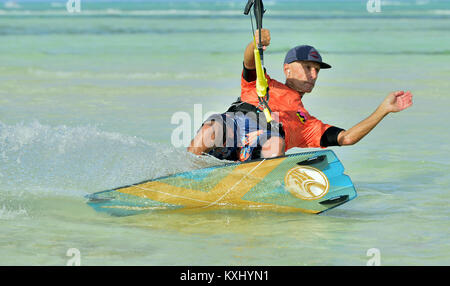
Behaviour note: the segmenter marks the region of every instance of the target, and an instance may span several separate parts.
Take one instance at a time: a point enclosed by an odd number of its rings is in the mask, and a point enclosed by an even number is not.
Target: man
[[[315,48],[306,45],[294,47],[286,55],[284,63],[285,85],[265,75],[269,86],[269,92],[268,104],[272,112],[274,121],[269,125],[261,118],[262,110],[256,90],[256,77],[254,53],[254,41],[248,44],[244,54],[244,64],[241,80],[241,96],[226,113],[214,115],[206,120],[189,146],[188,151],[198,155],[208,153],[220,159],[245,161],[258,158],[269,158],[284,155],[287,150],[294,147],[304,148],[353,145],[359,141],[365,136],[389,113],[402,111],[412,105],[412,96],[410,92],[398,91],[390,93],[371,115],[351,128],[347,130],[326,124],[309,114],[302,102],[302,97],[313,90],[320,70],[332,67],[323,62],[320,54]],[[261,29],[261,37],[264,51],[270,43],[270,32],[266,29]],[[256,42],[260,40],[258,30],[255,34]]]

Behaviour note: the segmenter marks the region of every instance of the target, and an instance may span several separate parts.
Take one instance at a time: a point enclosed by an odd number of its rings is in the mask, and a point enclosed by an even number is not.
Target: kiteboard
[[[357,193],[349,176],[345,175],[343,165],[331,149],[311,152],[299,153],[275,158],[255,160],[243,163],[233,163],[185,172],[158,178],[130,185],[91,194],[87,196],[87,204],[99,212],[103,212],[115,216],[126,216],[159,211],[218,210],[293,212],[319,214],[343,204],[355,198]]]

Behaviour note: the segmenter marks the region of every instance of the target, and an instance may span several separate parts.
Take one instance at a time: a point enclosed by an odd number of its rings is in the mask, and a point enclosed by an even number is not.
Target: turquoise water
[[[212,212],[189,214],[151,214],[132,217],[116,218],[96,213],[85,204],[83,195],[173,173],[219,164],[212,158],[197,158],[171,145],[171,134],[178,125],[170,123],[173,113],[180,110],[194,116],[194,104],[202,104],[202,113],[225,110],[238,95],[243,51],[251,36],[250,19],[241,13],[246,1],[102,2],[82,1],[81,14],[68,14],[64,1],[42,2],[1,1],[0,6],[0,265],[67,265],[67,249],[76,248],[81,252],[81,265],[365,265],[370,258],[366,254],[370,248],[380,249],[381,265],[450,265],[449,229],[450,137],[448,130],[450,99],[450,3],[446,1],[382,1],[381,13],[367,13],[365,1],[264,1],[267,10],[264,25],[271,30],[272,42],[265,55],[266,68],[272,77],[283,82],[282,63],[285,52],[296,44],[314,45],[333,69],[321,71],[315,90],[304,98],[305,107],[322,121],[344,128],[349,128],[370,114],[390,91],[399,89],[410,90],[414,93],[414,106],[406,111],[388,116],[365,138],[355,146],[332,148],[342,161],[358,192],[358,198],[321,216],[242,212]],[[191,132],[200,127],[192,122]]]

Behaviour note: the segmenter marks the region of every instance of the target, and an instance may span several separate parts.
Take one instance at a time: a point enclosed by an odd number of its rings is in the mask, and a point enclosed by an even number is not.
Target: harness
[[[285,136],[284,130],[281,122],[276,122],[272,120],[268,122],[264,111],[253,105],[246,102],[241,101],[239,96],[236,101],[228,108],[227,112],[238,113],[242,113],[252,119],[256,121],[261,130],[265,130],[274,131],[281,135],[280,136],[284,138]]]

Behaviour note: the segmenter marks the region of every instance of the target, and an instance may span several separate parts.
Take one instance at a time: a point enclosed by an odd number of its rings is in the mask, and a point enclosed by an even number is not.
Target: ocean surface
[[[265,1],[264,27],[271,30],[272,41],[265,54],[265,67],[273,78],[283,81],[282,64],[286,51],[297,44],[314,45],[333,69],[321,71],[314,91],[304,96],[304,106],[315,116],[325,122],[343,128],[349,128],[371,114],[388,93],[397,90],[412,90],[415,104],[408,110],[387,116],[370,134],[355,146],[332,148],[344,165],[358,192],[356,200],[321,215],[264,213],[260,212],[207,212],[191,214],[167,214],[163,212],[120,218],[97,213],[86,205],[84,196],[91,193],[179,172],[223,163],[211,158],[197,158],[173,144],[174,113],[184,112],[194,118],[189,127],[192,136],[207,112],[224,112],[240,93],[240,78],[244,48],[251,39],[251,21],[242,12],[246,1],[81,1],[81,12],[69,14],[64,1],[40,2],[0,1],[0,265],[65,265],[71,261],[71,249],[78,249],[81,265],[367,265],[374,250],[378,251],[381,265],[450,265],[450,259],[450,155],[450,93],[450,1],[381,1],[381,12],[369,14],[365,1]],[[290,149],[289,153],[307,151],[311,149]]]

